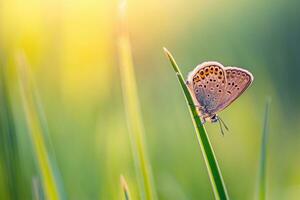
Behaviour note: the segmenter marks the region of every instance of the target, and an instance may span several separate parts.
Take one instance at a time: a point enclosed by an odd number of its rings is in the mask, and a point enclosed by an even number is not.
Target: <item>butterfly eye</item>
[[[221,70],[219,73],[219,75],[222,75],[223,74]]]
[[[219,69],[216,67],[215,70],[217,73]]]

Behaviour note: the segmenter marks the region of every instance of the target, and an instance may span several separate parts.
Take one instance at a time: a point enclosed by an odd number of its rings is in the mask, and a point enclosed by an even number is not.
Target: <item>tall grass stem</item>
[[[269,126],[270,106],[271,100],[269,97],[266,102],[265,110],[263,127],[261,143],[261,150],[260,154],[259,171],[258,181],[257,194],[257,199],[260,200],[265,200],[266,198],[266,174],[267,154],[267,149],[269,130]]]
[[[17,199],[21,198],[23,192],[20,186],[24,185],[24,178],[23,173],[20,172],[21,166],[18,144],[18,140],[17,136],[16,125],[13,114],[13,107],[12,100],[10,92],[10,85],[8,73],[8,68],[0,63],[0,121],[0,166],[2,161],[4,161],[2,168],[4,172],[4,176],[2,177],[9,192],[8,193],[10,199]]]
[[[129,188],[125,178],[122,174],[120,177],[120,179],[121,187],[124,194],[124,196],[125,200],[131,200],[131,197]]]
[[[187,105],[189,109],[199,144],[203,155],[210,180],[211,184],[214,194],[215,199],[227,200],[229,198],[225,184],[223,180],[221,172],[215,155],[207,133],[202,123],[195,106],[191,95],[185,83],[185,81],[176,62],[170,52],[165,48],[164,49],[167,57],[171,63],[172,67],[175,72],[184,94],[186,99]]]
[[[38,102],[37,96],[28,66],[24,54],[20,53],[17,58],[17,69],[19,76],[20,90],[27,126],[29,130],[29,134],[32,142],[34,155],[40,174],[41,179],[41,183],[43,187],[43,191],[46,199],[56,200],[65,198],[63,190],[62,185],[56,172],[55,173],[56,166],[53,159],[53,155],[51,155],[51,150],[47,146],[49,138],[46,137],[45,127],[43,127],[44,123],[42,116],[39,109],[41,109],[40,102]]]
[[[134,68],[132,58],[131,48],[128,30],[127,20],[126,13],[126,0],[120,2],[119,13],[119,22],[118,45],[120,65],[120,71],[124,102],[128,127],[132,150],[134,158],[136,171],[140,193],[142,199],[151,200],[156,198],[156,194],[150,164],[146,150],[145,140],[144,135],[144,129],[140,110],[140,106],[137,89]]]

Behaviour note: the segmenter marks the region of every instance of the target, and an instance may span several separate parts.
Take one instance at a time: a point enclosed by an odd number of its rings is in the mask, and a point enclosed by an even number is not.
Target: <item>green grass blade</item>
[[[19,149],[18,148],[16,128],[15,123],[13,118],[12,105],[9,91],[8,70],[7,68],[2,65],[0,67],[0,165],[3,164],[3,168],[5,176],[2,180],[4,181],[6,186],[8,190],[9,199],[19,199],[22,195],[22,193],[20,185],[23,185],[24,181],[23,179],[23,175],[20,171]]]
[[[122,190],[123,191],[125,200],[131,200],[131,197],[129,188],[125,178],[122,174],[120,178],[120,179]]]
[[[267,150],[268,137],[269,127],[269,122],[270,104],[271,100],[269,98],[266,103],[264,119],[264,122],[262,135],[261,148],[260,158],[259,169],[258,184],[257,199],[260,200],[265,200],[266,198],[266,170]]]
[[[49,150],[47,148],[47,141],[45,140],[45,136],[43,124],[37,103],[36,94],[32,80],[30,76],[29,70],[24,56],[20,54],[18,58],[18,68],[20,84],[20,89],[22,100],[24,110],[27,124],[29,130],[29,134],[32,142],[35,159],[39,170],[44,193],[46,199],[51,199],[55,200],[64,198],[61,192],[63,188],[59,188],[58,177],[56,177],[54,172],[53,165],[54,165],[51,161]]]
[[[44,196],[42,188],[38,177],[33,177],[32,180],[32,196],[34,200],[44,200]]]
[[[156,192],[155,192],[151,169],[146,150],[144,135],[144,131],[140,109],[138,96],[133,64],[131,52],[131,49],[127,25],[126,10],[126,1],[122,1],[120,4],[120,16],[118,42],[118,47],[120,59],[120,71],[122,83],[123,96],[124,102],[127,118],[127,122],[135,164],[136,171],[141,198],[149,200],[156,199]]]
[[[223,199],[221,200],[229,199],[223,178],[219,167],[212,147],[210,143],[209,138],[203,125],[202,125],[195,106],[191,95],[185,83],[185,81],[181,73],[179,68],[170,52],[165,48],[163,48],[168,58],[169,59],[176,74],[183,91],[187,102],[195,129],[200,147],[205,161],[209,176],[210,180],[214,193],[215,199]]]

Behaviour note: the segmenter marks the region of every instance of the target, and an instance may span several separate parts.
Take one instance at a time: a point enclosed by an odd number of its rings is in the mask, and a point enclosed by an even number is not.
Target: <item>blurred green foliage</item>
[[[238,66],[245,68],[252,72],[255,78],[254,83],[246,93],[220,114],[230,127],[230,133],[222,137],[216,124],[206,124],[231,199],[253,199],[258,169],[261,130],[266,96],[272,96],[267,172],[267,196],[271,199],[297,199],[300,195],[300,185],[299,160],[297,154],[300,150],[300,92],[300,62],[299,58],[300,52],[299,2],[278,0],[185,1],[181,0],[173,1],[141,1],[133,0],[128,2],[130,31],[137,82],[146,135],[146,140],[156,186],[159,199],[213,199],[213,194],[182,93],[172,70],[162,51],[163,45],[173,52],[185,75],[199,63],[209,60],[216,60],[225,65]],[[38,174],[31,142],[27,131],[25,115],[22,107],[17,75],[15,55],[21,49],[28,58],[49,129],[49,139],[52,143],[65,192],[68,199],[120,199],[123,194],[119,186],[119,174],[125,174],[133,199],[137,199],[137,186],[127,130],[123,103],[116,45],[116,31],[117,1],[79,0],[75,1],[45,0],[0,0],[0,63],[1,73],[0,172],[0,199],[32,198],[32,181]]]

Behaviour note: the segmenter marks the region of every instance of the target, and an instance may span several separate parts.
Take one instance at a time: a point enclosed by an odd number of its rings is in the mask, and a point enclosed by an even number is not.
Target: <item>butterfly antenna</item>
[[[222,123],[226,130],[229,131],[228,127],[227,126],[220,116],[218,116],[220,123],[221,124]]]
[[[218,120],[219,122],[221,132],[224,137],[224,133],[222,125],[220,120]]]

